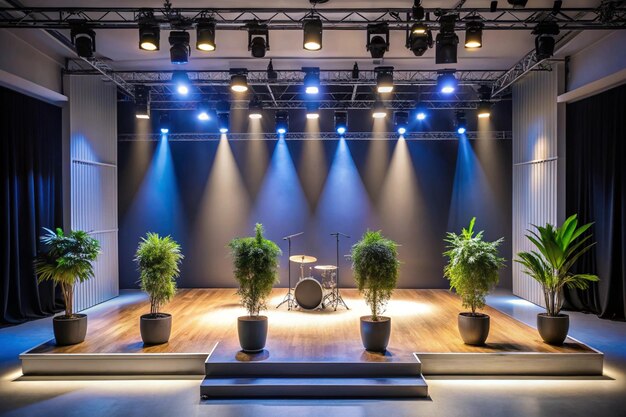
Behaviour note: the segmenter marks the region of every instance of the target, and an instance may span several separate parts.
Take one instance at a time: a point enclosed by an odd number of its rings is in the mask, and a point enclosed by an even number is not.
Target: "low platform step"
[[[232,398],[416,398],[428,396],[428,386],[422,377],[332,378],[292,378],[288,377],[278,378],[223,378],[207,377],[202,382],[200,392],[203,399]]]

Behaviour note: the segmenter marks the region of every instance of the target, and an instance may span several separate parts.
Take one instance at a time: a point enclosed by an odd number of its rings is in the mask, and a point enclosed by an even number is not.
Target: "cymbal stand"
[[[288,310],[290,310],[294,307],[295,303],[295,296],[292,292],[291,279],[291,263],[290,259],[291,255],[291,239],[298,236],[303,234],[303,232],[298,233],[290,235],[283,238],[283,240],[287,240],[288,242],[288,292],[283,299],[277,306],[278,309],[283,304],[287,303]]]
[[[336,274],[336,283],[334,293],[334,310],[336,311],[338,306],[340,304],[348,310],[349,308],[343,299],[340,293],[339,276],[339,269],[340,271],[339,262],[339,237],[342,236],[346,238],[350,238],[350,236],[339,232],[331,233],[331,235],[336,237],[336,267],[337,265]]]

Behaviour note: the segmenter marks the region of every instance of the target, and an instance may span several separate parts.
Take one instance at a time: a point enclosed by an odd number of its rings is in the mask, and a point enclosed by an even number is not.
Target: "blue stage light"
[[[466,128],[461,126],[457,128],[457,133],[460,134],[464,134],[466,132]]]
[[[185,71],[174,71],[172,74],[172,82],[175,84],[177,92],[182,95],[186,95],[189,93],[190,81],[188,75]]]
[[[398,134],[403,135],[407,132],[408,124],[408,120],[409,116],[408,112],[404,111],[398,111],[394,113],[394,126],[395,126],[398,133]]]
[[[418,111],[416,114],[416,118],[418,121],[422,121],[426,119],[427,115],[425,111]]]
[[[223,134],[228,132],[229,130],[229,114],[227,113],[219,113],[217,117],[218,125],[219,132]]]
[[[209,107],[207,103],[202,102],[198,104],[198,111],[197,116],[198,120],[203,121],[205,121],[210,120]]]
[[[346,128],[344,127],[338,127],[337,129],[337,133],[341,135],[345,134],[346,130]]]
[[[397,134],[404,135],[406,132],[406,128],[404,127],[398,127],[397,132],[399,133]]]
[[[440,92],[446,94],[450,94],[454,92],[458,86],[458,82],[455,76],[453,71],[447,71],[442,73],[438,76],[437,83],[437,87]]]
[[[163,113],[162,115],[161,113],[159,120],[159,124],[160,130],[162,134],[165,134],[169,133],[171,125],[170,123],[169,114],[167,113]]]
[[[319,68],[315,67],[305,67],[301,69],[305,72],[304,85],[306,94],[312,95],[319,94],[320,82]]]
[[[278,134],[283,135],[288,131],[289,120],[289,116],[287,112],[285,111],[278,111],[275,115],[275,119],[276,131]]]
[[[463,112],[457,112],[456,115],[456,123],[457,133],[461,135],[466,133],[467,127],[466,119],[465,117],[465,113]]]
[[[346,133],[348,126],[348,115],[346,111],[335,111],[334,117],[335,125],[336,132],[340,135],[344,135]]]
[[[162,134],[166,134],[169,133],[169,129],[167,128],[161,128],[160,130]]]

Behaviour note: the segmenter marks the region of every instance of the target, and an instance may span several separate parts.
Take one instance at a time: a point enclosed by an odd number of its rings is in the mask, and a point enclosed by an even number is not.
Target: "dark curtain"
[[[43,227],[53,228],[62,225],[62,184],[61,147],[62,117],[60,108],[4,88],[0,88],[0,245],[0,320],[2,324],[15,323],[52,314],[61,309],[62,303],[53,285],[49,282],[38,285],[33,269],[33,259],[37,252],[39,236]]]
[[[575,272],[596,273],[601,280],[587,291],[571,290],[566,293],[567,307],[596,314],[603,318],[624,321],[626,313],[626,194],[624,178],[626,169],[626,84],[583,100],[567,105],[566,160],[566,205],[568,214],[578,213],[581,222],[594,222],[592,229],[594,239],[598,244],[575,264]]]

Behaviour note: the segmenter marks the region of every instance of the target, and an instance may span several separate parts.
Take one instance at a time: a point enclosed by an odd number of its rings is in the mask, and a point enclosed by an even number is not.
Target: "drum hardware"
[[[337,267],[336,272],[336,284],[335,288],[332,293],[334,294],[333,299],[334,310],[336,311],[339,304],[343,305],[348,311],[349,308],[343,299],[340,293],[339,272],[339,241],[340,235],[349,239],[351,237],[340,232],[336,232],[331,234],[331,236],[335,236],[336,240],[336,263]]]
[[[282,304],[287,303],[288,309],[289,311],[293,307],[295,299],[292,293],[291,280],[291,265],[292,264],[288,263],[289,266],[288,271],[288,292],[285,296],[283,300],[280,302],[276,308],[279,308]],[[305,232],[300,232],[298,233],[283,237],[283,240],[288,240],[288,257],[291,258],[291,239],[301,235]]]

